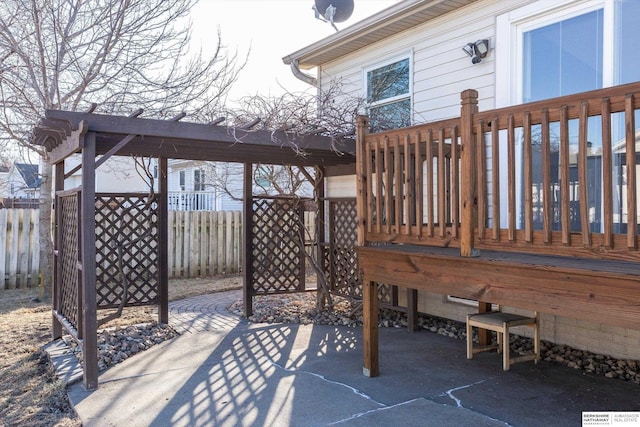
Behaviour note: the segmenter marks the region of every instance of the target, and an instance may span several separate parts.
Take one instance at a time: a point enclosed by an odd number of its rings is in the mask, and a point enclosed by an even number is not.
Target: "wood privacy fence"
[[[181,277],[186,278],[213,275],[237,273],[241,271],[242,259],[242,212],[236,211],[169,211],[168,249],[169,267],[169,277]]]
[[[169,211],[169,278],[189,278],[203,276],[240,273],[242,265],[242,211]],[[35,287],[39,285],[38,209],[0,209],[0,260],[5,261],[0,263],[0,289]],[[314,212],[305,212],[305,226],[309,231],[308,236],[314,237]],[[308,251],[314,250],[308,241],[306,247]]]
[[[12,289],[39,286],[39,253],[38,230],[38,209],[0,209],[0,289]]]
[[[243,260],[242,221],[242,212],[238,211],[169,211],[168,253],[169,263],[169,278],[187,278],[226,274],[236,274],[241,272]],[[314,249],[310,241],[315,237],[315,214],[311,212],[305,212],[305,228],[307,229],[305,247],[309,254]]]

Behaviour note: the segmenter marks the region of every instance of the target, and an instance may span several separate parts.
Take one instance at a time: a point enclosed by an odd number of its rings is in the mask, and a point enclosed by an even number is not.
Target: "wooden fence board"
[[[0,209],[0,289],[5,289],[6,283],[5,284],[7,269],[6,270],[7,239],[7,235],[8,209]]]
[[[242,228],[242,211],[221,212],[211,211],[168,211],[168,274],[170,278],[186,278],[222,274],[236,274],[241,272],[243,255]],[[38,210],[30,209],[0,209],[0,276],[0,289],[13,288],[35,287],[39,285],[39,235]],[[307,239],[312,239],[315,234],[315,212],[305,212],[305,225],[307,229]]]
[[[19,217],[20,221],[18,225],[19,242],[18,246],[19,250],[18,257],[18,272],[19,276],[16,286],[22,288],[28,286],[29,272],[29,256],[30,250],[29,246],[31,229],[31,216],[29,211],[23,211]]]
[[[31,287],[40,286],[40,267],[39,260],[40,256],[39,243],[39,210],[33,208],[30,213],[31,215],[31,224],[33,224],[30,239],[30,248],[31,248],[29,257],[31,261]],[[3,259],[0,253],[0,260]]]
[[[19,225],[18,225],[20,214],[20,210],[11,210],[8,215],[9,217],[10,231],[7,236],[9,263],[8,269],[9,273],[9,279],[8,284],[9,289],[15,289],[17,285],[18,263],[19,250],[18,246],[19,236]]]

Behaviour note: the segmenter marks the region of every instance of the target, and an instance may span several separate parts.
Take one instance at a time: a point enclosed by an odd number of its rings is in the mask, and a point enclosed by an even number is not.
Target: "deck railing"
[[[635,124],[640,110],[640,82],[579,94],[482,112],[477,112],[477,91],[463,91],[461,116],[453,119],[372,134],[367,132],[367,119],[362,117],[359,124],[357,169],[360,245],[371,241],[460,247],[462,255],[472,255],[474,249],[490,248],[563,255],[638,259],[639,187],[640,131]]]

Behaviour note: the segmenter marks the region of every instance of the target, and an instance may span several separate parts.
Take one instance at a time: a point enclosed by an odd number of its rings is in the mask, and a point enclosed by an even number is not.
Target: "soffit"
[[[307,69],[327,63],[341,57],[352,53],[362,48],[451,12],[472,3],[478,0],[408,0],[403,1],[336,33],[283,58],[284,64],[290,64],[294,61],[298,61],[298,66],[303,69]]]

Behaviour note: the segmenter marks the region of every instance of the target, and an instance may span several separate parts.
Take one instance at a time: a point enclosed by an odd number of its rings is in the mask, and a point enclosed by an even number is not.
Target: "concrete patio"
[[[262,425],[285,426],[364,425],[485,426],[581,426],[582,411],[640,411],[640,385],[587,374],[550,362],[516,364],[507,372],[502,371],[500,355],[482,353],[470,361],[466,359],[465,342],[427,332],[410,333],[403,329],[380,328],[380,377],[370,379],[362,375],[361,329],[313,325],[251,324],[227,312],[226,305],[240,297],[238,290],[192,298],[170,305],[170,321],[183,335],[133,357],[101,374],[99,389],[88,393],[79,382],[70,387],[69,396],[84,426],[251,426]]]

